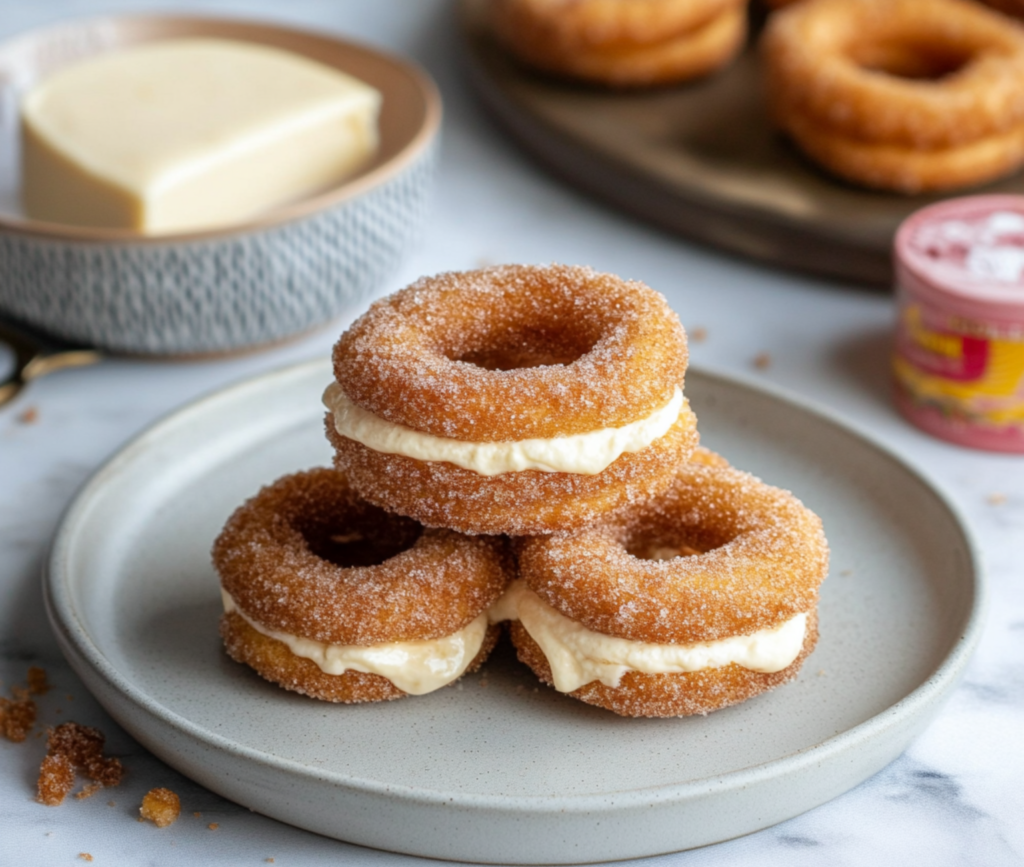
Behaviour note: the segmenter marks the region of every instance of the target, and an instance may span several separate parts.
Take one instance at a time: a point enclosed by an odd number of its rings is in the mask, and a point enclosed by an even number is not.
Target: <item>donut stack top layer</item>
[[[426,278],[372,306],[341,338],[333,351],[336,383],[326,391],[328,436],[336,450],[336,462],[362,497],[426,524],[472,533],[520,535],[578,530],[598,517],[663,491],[697,444],[695,419],[681,392],[688,355],[684,330],[662,296],[643,285],[583,267],[507,266]]]
[[[471,442],[496,442],[568,436],[625,425],[647,417],[670,401],[676,388],[682,388],[687,360],[685,332],[664,297],[644,285],[580,267],[506,266],[426,278],[374,305],[340,338],[333,355],[335,376],[347,396],[358,405],[387,421],[436,436]]]

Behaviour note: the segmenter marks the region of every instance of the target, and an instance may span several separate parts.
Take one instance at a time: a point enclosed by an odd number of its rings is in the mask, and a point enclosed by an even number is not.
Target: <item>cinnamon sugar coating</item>
[[[233,514],[213,546],[213,559],[223,587],[247,616],[267,628],[334,645],[370,645],[401,641],[434,639],[454,634],[483,612],[501,594],[511,577],[510,559],[504,540],[466,537],[447,530],[424,529],[411,520],[386,513],[360,499],[341,472],[322,468],[283,477],[251,498]]]
[[[233,659],[254,669],[261,677],[286,689],[325,701],[340,703],[352,703],[391,700],[407,695],[388,679],[380,675],[349,670],[340,675],[327,674],[309,659],[297,656],[283,643],[256,630],[236,613],[223,615],[220,630],[227,652]],[[492,625],[487,631],[482,646],[465,673],[471,673],[479,669],[495,645],[500,635],[500,626]]]
[[[640,452],[623,454],[607,468],[594,476],[529,470],[486,477],[446,462],[426,462],[404,456],[377,452],[338,434],[329,412],[325,421],[327,437],[335,449],[335,466],[346,473],[352,485],[366,500],[398,514],[407,515],[428,526],[447,527],[464,533],[524,535],[580,530],[599,517],[650,498],[671,485],[677,469],[697,445],[696,418],[686,405],[671,430]]]
[[[596,632],[636,641],[677,644],[712,641],[771,628],[817,606],[819,585],[828,571],[828,549],[819,518],[789,492],[767,485],[755,477],[731,468],[692,462],[683,466],[666,492],[574,535],[525,538],[518,543],[519,575],[533,591],[560,613]],[[704,553],[667,559],[641,559],[650,551],[664,548]]]
[[[671,717],[704,714],[744,701],[794,679],[806,658],[815,647],[818,637],[818,622],[816,609],[809,613],[804,643],[799,655],[787,668],[775,673],[755,672],[733,663],[723,667],[691,672],[663,674],[648,674],[636,671],[626,671],[617,687],[609,687],[597,680],[567,694],[584,702],[605,708],[623,716],[636,717]],[[510,634],[518,656],[545,684],[554,685],[549,663],[541,649],[519,622],[510,623]]]
[[[353,402],[387,421],[437,436],[472,442],[498,442],[571,435],[625,425],[645,417],[667,404],[676,387],[682,387],[687,359],[685,332],[662,295],[641,284],[580,267],[519,265],[443,274],[421,280],[370,307],[339,340],[333,352],[335,379]]]

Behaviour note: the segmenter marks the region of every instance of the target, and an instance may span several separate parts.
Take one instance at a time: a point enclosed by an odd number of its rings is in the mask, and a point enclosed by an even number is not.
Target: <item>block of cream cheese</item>
[[[86,226],[132,229],[148,234],[192,231],[237,223],[260,212],[330,187],[366,163],[376,149],[380,93],[357,79],[293,53],[253,43],[199,38],[156,42],[109,53],[63,69],[44,80],[28,93],[21,106],[23,137],[22,197],[27,216],[44,221]]]

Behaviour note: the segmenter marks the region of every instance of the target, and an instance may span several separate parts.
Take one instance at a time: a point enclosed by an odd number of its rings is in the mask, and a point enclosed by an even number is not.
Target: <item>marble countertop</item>
[[[436,76],[446,101],[443,154],[437,196],[426,236],[380,292],[390,292],[422,274],[502,262],[572,262],[643,280],[666,295],[688,328],[707,334],[691,348],[692,364],[759,378],[829,407],[889,445],[957,500],[980,544],[991,590],[985,635],[962,684],[943,711],[902,757],[856,789],[798,818],[737,840],[650,860],[651,865],[868,865],[900,863],[1000,867],[1024,862],[1024,579],[1024,458],[967,451],[933,440],[901,420],[890,407],[887,357],[894,310],[889,295],[772,271],[693,246],[606,209],[552,179],[524,156],[484,117],[460,78],[453,10],[444,0],[290,0],[176,0],[181,9],[272,19],[349,35],[413,56]],[[39,578],[50,538],[65,506],[88,475],[135,433],[183,403],[225,384],[296,361],[325,355],[356,309],[318,334],[260,354],[214,361],[166,362],[119,359],[41,379],[0,413],[0,677],[3,690],[23,679],[29,665],[42,665],[56,687],[41,699],[39,729],[69,718],[100,727],[130,772],[121,787],[52,809],[34,802],[34,780],[45,742],[33,737],[21,745],[0,740],[0,864],[70,864],[87,852],[97,864],[355,864],[411,865],[419,860],[338,843],[254,814],[192,783],[146,752],[106,716],[62,659],[45,617]],[[0,38],[64,18],[112,11],[167,9],[167,2],[74,0],[3,0],[0,4]],[[184,816],[167,830],[134,821],[143,792],[161,784],[181,795]],[[770,365],[755,365],[755,358],[766,353]]]

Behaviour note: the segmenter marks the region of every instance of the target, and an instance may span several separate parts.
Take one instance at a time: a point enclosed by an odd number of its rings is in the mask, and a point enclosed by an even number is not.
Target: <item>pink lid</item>
[[[1006,195],[983,195],[947,200],[917,211],[902,223],[895,237],[896,280],[898,284],[911,293],[926,298],[960,316],[1024,325],[1024,196]]]

